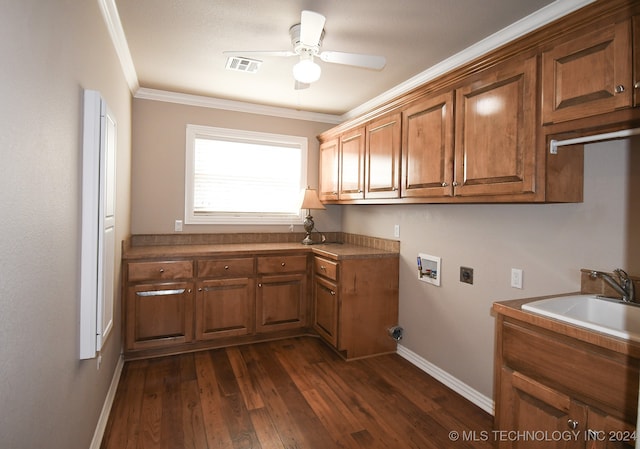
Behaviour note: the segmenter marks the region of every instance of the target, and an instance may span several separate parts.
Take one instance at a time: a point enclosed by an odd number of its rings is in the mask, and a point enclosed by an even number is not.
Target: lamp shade
[[[308,188],[304,190],[304,195],[300,209],[325,209],[325,207],[320,200],[317,191],[314,189]]]

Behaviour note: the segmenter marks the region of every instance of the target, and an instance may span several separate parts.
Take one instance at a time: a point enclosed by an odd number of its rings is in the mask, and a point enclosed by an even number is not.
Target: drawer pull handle
[[[574,430],[578,428],[579,424],[580,423],[576,420],[569,419],[567,423],[568,427],[572,430]]]
[[[164,271],[164,268],[160,268],[159,271],[160,273],[164,273],[165,269]]]
[[[148,291],[144,291],[136,292],[136,296],[146,297],[161,296],[181,294],[185,292],[184,288],[181,289],[163,290]]]
[[[227,265],[225,265],[224,268],[225,270],[229,270],[230,267]]]

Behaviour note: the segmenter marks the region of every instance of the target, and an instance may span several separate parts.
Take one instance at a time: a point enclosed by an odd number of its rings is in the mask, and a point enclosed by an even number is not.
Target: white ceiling
[[[582,5],[591,0],[375,0],[115,0],[116,5],[139,86],[146,89],[152,89],[342,116],[366,103],[417,79],[430,69],[497,33],[512,38]],[[321,79],[306,90],[294,90],[292,70],[297,58],[261,57],[263,64],[257,74],[227,71],[225,50],[291,50],[288,28],[300,21],[300,14],[305,8],[326,15],[325,34],[322,49],[386,56],[387,63],[382,72],[320,62],[322,73]]]

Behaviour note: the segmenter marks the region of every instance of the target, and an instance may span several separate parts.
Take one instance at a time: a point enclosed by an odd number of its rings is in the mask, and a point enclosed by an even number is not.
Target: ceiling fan
[[[293,66],[293,72],[296,89],[305,89],[320,78],[321,68],[313,59],[317,57],[326,62],[377,70],[381,70],[386,64],[386,59],[382,56],[332,51],[320,51],[321,44],[325,33],[324,26],[326,20],[324,16],[316,12],[304,10],[301,14],[301,22],[292,26],[289,30],[293,50],[275,51],[225,51],[224,54],[245,55],[258,55],[287,57],[298,56],[300,60]]]

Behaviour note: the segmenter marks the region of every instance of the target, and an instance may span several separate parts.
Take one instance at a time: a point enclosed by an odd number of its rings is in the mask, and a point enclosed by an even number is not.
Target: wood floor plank
[[[251,419],[259,441],[261,445],[264,449],[285,449],[285,445],[281,439],[277,428],[274,424],[268,411],[265,406],[265,408],[254,409],[250,411]]]
[[[207,439],[207,449],[232,449],[233,447],[229,430],[226,426],[222,414],[221,401],[212,360],[209,352],[198,352],[194,354],[197,377],[200,389],[201,405],[203,417],[205,424],[205,432]]]
[[[239,386],[245,405],[248,410],[252,410],[259,409],[264,407],[264,402],[260,394],[250,376],[245,362],[238,348],[236,347],[229,347],[226,351]]]
[[[184,435],[182,421],[181,373],[179,356],[167,357],[168,362],[166,369],[166,374],[163,379],[162,412],[161,418],[160,445],[161,449],[171,449],[184,445]]]
[[[177,446],[177,448],[183,447],[185,449],[204,449],[208,448],[205,426],[200,400],[200,392],[197,380],[193,379],[182,382],[181,387],[181,395],[183,402],[181,407],[184,442],[183,446]]]
[[[164,379],[168,372],[170,364],[170,358],[154,359],[149,362],[149,368],[146,372],[143,395],[141,416],[137,447],[139,449],[161,449],[162,415],[163,414],[162,403],[164,391]]]
[[[137,444],[137,436],[140,424],[144,382],[148,360],[126,364],[123,370],[106,429],[104,433],[110,435],[111,439],[103,439],[100,449],[135,449]]]
[[[222,349],[210,352],[211,359],[216,371],[216,377],[221,396],[221,409],[223,418],[232,440],[233,447],[238,449],[245,448],[258,449],[260,446],[247,409],[246,409],[243,398],[226,350]]]
[[[449,432],[491,432],[493,421],[492,417],[396,354],[346,362],[317,338],[302,337],[283,340],[193,353],[148,360],[126,362],[100,449],[168,448],[173,449],[412,449],[490,449],[492,442],[474,441],[449,441]]]

